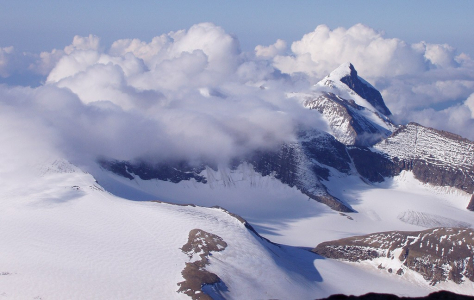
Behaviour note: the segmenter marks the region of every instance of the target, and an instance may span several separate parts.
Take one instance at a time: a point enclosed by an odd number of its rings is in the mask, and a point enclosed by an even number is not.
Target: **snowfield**
[[[28,161],[20,161],[14,154],[1,157],[5,172],[1,172],[0,227],[0,275],[0,294],[7,299],[190,299],[186,295],[177,293],[177,283],[183,281],[181,273],[189,257],[179,249],[187,242],[189,231],[198,228],[221,237],[229,245],[225,250],[212,255],[207,269],[220,277],[226,287],[219,293],[227,299],[253,299],[288,298],[309,299],[325,297],[335,293],[360,294],[372,291],[396,293],[402,295],[424,295],[436,289],[423,282],[405,280],[346,263],[325,259],[310,252],[306,249],[292,246],[315,246],[319,241],[353,234],[369,228],[374,231],[397,224],[407,225],[396,218],[397,212],[384,212],[383,204],[377,206],[371,215],[361,209],[363,205],[356,206],[361,214],[351,214],[351,220],[314,201],[309,201],[296,190],[282,185],[270,178],[253,178],[254,186],[243,181],[231,187],[219,186],[217,178],[214,187],[194,185],[190,182],[174,185],[175,191],[154,184],[154,192],[164,192],[160,200],[167,200],[167,194],[182,190],[182,200],[208,206],[218,199],[220,205],[234,208],[250,219],[261,234],[286,246],[274,245],[248,230],[243,223],[222,209],[175,205],[145,201],[131,201],[113,195],[103,189],[91,175],[61,159],[42,158],[35,162],[33,154]],[[367,196],[357,195],[358,199],[375,202],[375,197],[366,190]],[[420,185],[419,189],[429,198],[434,195],[429,188]],[[451,204],[465,196],[452,195]],[[380,186],[379,192],[395,192]],[[399,184],[412,183],[409,177]],[[374,222],[373,215],[378,215],[381,219]],[[403,187],[398,187],[400,194],[405,191]],[[145,183],[130,181],[132,185]],[[211,199],[201,203],[206,196]]]

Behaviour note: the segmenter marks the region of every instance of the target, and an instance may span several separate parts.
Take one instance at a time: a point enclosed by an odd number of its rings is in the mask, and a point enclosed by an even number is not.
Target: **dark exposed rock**
[[[474,281],[474,230],[463,228],[437,228],[418,232],[401,232],[397,231],[378,233],[326,242],[320,244],[312,251],[325,257],[346,260],[355,262],[382,257],[398,259],[403,266],[419,273],[433,285],[439,282],[451,280],[458,284],[463,282],[465,278]],[[396,249],[402,249],[401,253],[397,258],[395,254]],[[397,274],[404,272],[399,270]]]
[[[408,163],[401,163],[401,165],[404,165],[406,170],[412,170],[415,177],[419,180],[425,183],[429,183],[438,186],[449,186],[457,188],[463,190],[467,192],[472,193],[474,188],[474,180],[465,174],[462,169],[454,167],[445,166],[441,166],[435,165],[427,161],[419,160],[414,160]]]
[[[197,253],[203,260],[204,258],[207,264],[207,257],[212,250],[218,252],[223,250],[227,247],[227,243],[220,237],[216,235],[207,232],[200,229],[194,229],[189,232],[188,242],[180,249],[185,253],[191,258]]]
[[[401,297],[391,294],[368,293],[368,294],[357,296],[350,295],[350,296],[341,294],[333,295],[322,299],[333,300],[358,300],[356,299],[363,300],[397,300],[401,299],[426,300],[470,300],[474,299],[473,296],[462,295],[447,291],[438,291],[423,297]]]
[[[227,243],[222,238],[218,236],[199,229],[194,229],[189,232],[188,242],[180,249],[192,259],[194,255],[198,255],[200,259],[193,262],[188,262],[182,272],[182,275],[185,280],[182,282],[178,283],[179,288],[178,291],[184,293],[189,296],[194,300],[213,300],[210,296],[206,294],[202,291],[202,286],[216,284],[221,282],[220,278],[215,274],[208,271],[205,268],[209,263],[208,257],[212,251],[217,252],[222,251],[227,247]]]
[[[390,111],[385,104],[383,100],[382,96],[379,91],[366,82],[362,80],[357,74],[357,72],[352,64],[349,64],[350,74],[340,79],[340,81],[347,85],[350,88],[361,97],[368,101],[371,105],[383,114],[387,116],[391,115]]]
[[[328,206],[332,209],[336,211],[343,212],[354,212],[354,211],[350,206],[345,204],[341,202],[341,200],[331,195],[326,191],[327,194],[320,195],[311,193],[303,190],[302,192],[310,198],[324,204]]]
[[[346,146],[338,141],[332,136],[327,134],[328,135],[320,135],[316,138],[312,139],[304,139],[301,143],[301,145],[304,150],[304,152],[308,159],[333,168],[343,173],[348,173],[351,169],[350,164],[351,160],[346,150]]]
[[[300,141],[292,144],[285,144],[280,147],[279,151],[257,151],[248,156],[244,159],[234,161],[233,164],[237,165],[243,161],[246,161],[254,166],[255,171],[265,176],[272,175],[283,183],[297,188],[303,193],[312,199],[327,205],[336,211],[347,212],[354,212],[351,208],[340,200],[329,193],[321,180],[328,180],[330,172],[325,166],[331,167],[343,173],[348,173],[351,169],[350,165],[351,159],[347,153],[345,146],[330,135],[325,133],[308,131],[300,134]]]
[[[298,184],[298,178],[299,167],[297,159],[296,149],[287,145],[282,145],[278,152],[264,151],[258,151],[251,154],[246,160],[253,165],[255,170],[263,176],[267,176],[273,174],[274,177],[283,183],[292,187]]]
[[[471,197],[471,199],[467,207],[468,210],[474,211],[474,193]]]
[[[352,146],[353,147],[348,147],[348,151],[359,174],[363,177],[367,179],[372,182],[383,182],[385,177],[391,177],[395,176],[399,174],[401,170],[400,166],[394,162],[388,157],[382,153],[373,151],[369,148]]]
[[[100,159],[98,162],[101,167],[116,174],[124,177],[133,180],[135,175],[144,180],[156,179],[176,183],[193,178],[198,182],[206,183],[206,179],[202,176],[198,174],[205,169],[205,166],[192,166],[183,161],[177,162],[157,163],[157,164],[141,161],[135,163],[124,161],[110,160]]]

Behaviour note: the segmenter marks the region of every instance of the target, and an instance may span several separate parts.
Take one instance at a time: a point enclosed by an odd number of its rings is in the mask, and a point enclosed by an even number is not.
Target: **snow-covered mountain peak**
[[[327,78],[331,80],[337,80],[339,81],[343,78],[347,76],[357,76],[357,72],[351,62],[347,62],[342,64],[328,75]]]
[[[354,100],[358,105],[366,108],[372,111],[381,113],[386,116],[390,116],[392,114],[385,104],[383,99],[379,91],[364,79],[358,76],[358,74],[355,68],[349,61],[341,65],[315,85],[315,89],[324,92],[331,92],[340,96],[345,99]]]
[[[322,80],[314,86],[314,95],[307,98],[305,102],[303,103],[305,107],[318,110],[328,122],[332,133],[337,140],[347,145],[357,145],[370,146],[387,137],[397,128],[389,118],[391,114],[389,110],[386,106],[379,91],[366,81],[357,75],[357,71],[351,63],[348,62],[341,65]]]

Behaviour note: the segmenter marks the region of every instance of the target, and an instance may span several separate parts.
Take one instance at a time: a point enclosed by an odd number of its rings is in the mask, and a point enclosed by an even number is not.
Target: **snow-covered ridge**
[[[474,142],[453,134],[431,128],[425,127],[415,123],[411,123],[402,127],[395,132],[390,137],[373,147],[384,152],[391,156],[409,160],[416,159],[421,159],[430,163],[442,166],[449,166],[459,168],[472,169],[474,165]]]
[[[380,92],[366,81],[357,75],[357,72],[352,64],[348,63],[342,65],[315,85],[313,88],[314,94],[306,96],[302,102],[305,107],[319,111],[328,122],[332,134],[341,142],[347,145],[358,145],[369,146],[374,144],[384,138],[389,136],[396,127],[389,118],[391,114],[384,102]]]
[[[337,94],[343,98],[353,100],[358,105],[366,108],[374,112],[379,112],[384,115],[387,116],[391,115],[391,111],[387,108],[379,91],[375,89],[372,85],[362,78],[357,75],[357,72],[351,63],[344,63],[315,85],[314,89],[316,90],[330,92]]]
[[[449,186],[457,188],[469,193],[474,193],[474,142],[451,133],[430,128],[414,123],[409,123],[408,125],[402,126],[396,131],[390,137],[375,145],[373,148],[386,154],[403,169],[413,171],[416,178],[423,182],[432,184],[438,186]]]
[[[204,185],[213,190],[223,187],[227,188],[268,187],[278,181],[291,188],[295,187],[303,194],[314,200],[323,203],[336,210],[348,212],[353,211],[348,205],[330,194],[321,180],[327,180],[332,167],[340,172],[347,173],[351,171],[350,159],[344,145],[338,142],[330,135],[324,132],[308,130],[300,134],[297,142],[283,144],[273,151],[256,151],[243,158],[236,159],[230,165],[223,165],[211,166],[204,164],[197,167],[192,167],[186,164],[169,164],[163,163],[155,165],[144,162],[136,164],[125,161],[98,161],[102,170],[107,170],[133,181],[137,178],[144,180],[150,180],[157,179],[161,181],[177,183],[184,182],[191,187],[200,187]],[[113,185],[109,188],[114,189]]]
[[[371,110],[356,104],[354,100],[346,100],[333,93],[324,92],[317,97],[308,97],[303,104],[305,107],[319,111],[327,121],[331,130],[332,135],[340,142],[347,145],[371,145],[390,135],[395,128],[390,119],[376,111]]]

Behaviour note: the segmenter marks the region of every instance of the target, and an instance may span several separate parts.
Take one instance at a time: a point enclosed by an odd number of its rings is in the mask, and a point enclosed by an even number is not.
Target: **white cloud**
[[[426,69],[424,54],[419,48],[413,47],[399,39],[387,39],[373,29],[361,24],[357,24],[348,29],[340,27],[332,30],[327,25],[320,25],[312,32],[304,35],[302,39],[291,44],[292,56],[278,56],[274,57],[275,66],[286,73],[302,72],[317,78],[322,78],[341,64],[350,61],[356,66],[359,72],[368,78],[383,77],[387,76],[391,77],[406,74],[412,74]]]
[[[435,65],[444,68],[452,67],[456,67],[457,63],[455,60],[455,49],[447,44],[430,44],[422,43],[425,47],[425,58]]]
[[[466,101],[465,101],[464,105],[468,107],[471,112],[471,118],[474,119],[474,92],[473,95],[472,93]]]
[[[278,39],[274,44],[267,47],[260,45],[256,46],[255,48],[255,52],[256,56],[261,57],[274,57],[278,55],[284,54],[287,48],[287,44],[284,40]]]
[[[78,35],[74,36],[72,44],[64,48],[64,52],[67,54],[71,54],[73,51],[80,50],[97,50],[99,49],[100,41],[99,37],[91,34],[89,36],[85,37],[78,36]]]
[[[147,43],[136,40],[117,40],[107,52],[100,48],[98,39],[92,36],[85,38],[75,37],[72,45],[65,48],[56,64],[49,74],[45,85],[35,89],[19,89],[13,95],[15,99],[7,102],[16,104],[17,110],[39,119],[43,126],[54,132],[62,149],[73,159],[83,161],[106,155],[119,159],[132,159],[145,156],[159,159],[180,158],[195,160],[206,158],[222,161],[258,149],[278,146],[281,142],[294,140],[295,130],[301,125],[316,127],[325,126],[316,112],[305,109],[295,100],[286,98],[286,92],[301,88],[291,78],[282,76],[267,60],[255,60],[253,55],[244,55],[240,52],[238,40],[213,23],[196,24],[189,29],[162,35]],[[0,105],[6,105],[6,97],[11,91],[5,87],[0,92]],[[310,87],[306,81],[303,88]]]
[[[7,111],[33,132],[64,152],[70,159],[85,162],[103,154],[118,159],[130,159],[147,156],[158,159],[183,158],[194,160],[205,158],[223,160],[256,149],[270,147],[295,138],[295,131],[300,126],[326,128],[316,112],[305,109],[295,99],[284,96],[290,92],[308,92],[311,86],[343,62],[352,61],[361,76],[367,79],[380,89],[396,120],[403,122],[414,121],[430,126],[451,131],[473,139],[474,96],[474,63],[468,55],[458,53],[449,45],[433,45],[422,42],[411,45],[399,39],[384,38],[383,34],[359,23],[349,29],[339,28],[332,30],[323,24],[291,45],[292,54],[286,55],[286,43],[281,40],[270,46],[257,46],[254,53],[241,53],[237,39],[219,27],[209,23],[195,25],[188,29],[161,35],[146,43],[136,39],[115,41],[108,50],[101,47],[99,38],[92,35],[85,37],[74,37],[72,44],[63,49],[34,55],[20,55],[11,48],[0,48],[0,76],[9,76],[26,65],[36,72],[48,74],[47,83],[37,88],[25,88],[0,86],[0,111]],[[433,110],[433,105],[443,105],[444,109]],[[14,132],[16,125],[4,127]]]
[[[7,77],[10,75],[9,72],[10,57],[11,57],[14,51],[14,47],[10,46],[11,47],[6,47],[0,48],[0,77]]]

